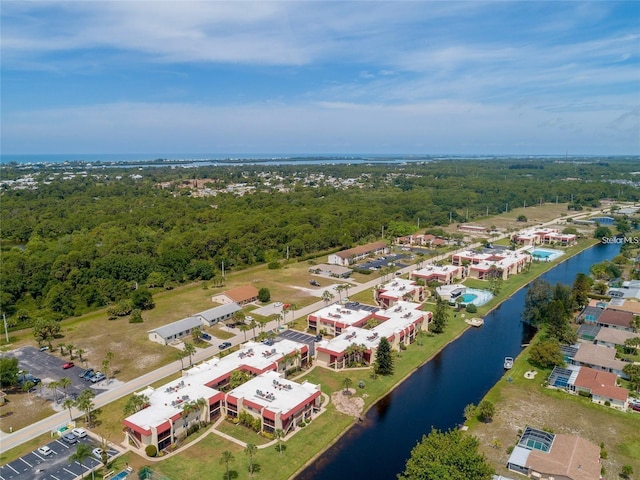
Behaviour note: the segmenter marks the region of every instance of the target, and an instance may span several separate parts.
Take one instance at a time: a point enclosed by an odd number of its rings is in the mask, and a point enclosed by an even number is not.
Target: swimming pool
[[[129,472],[128,472],[125,470],[123,470],[113,477],[112,476],[111,480],[122,480],[127,478]]]
[[[542,261],[550,261],[554,260],[565,253],[559,250],[548,249],[544,249],[536,248],[530,252],[534,259]]]
[[[493,294],[486,290],[476,289],[470,288],[466,288],[464,293],[461,296],[463,306],[470,303],[477,306],[481,306],[485,304],[493,298]]]

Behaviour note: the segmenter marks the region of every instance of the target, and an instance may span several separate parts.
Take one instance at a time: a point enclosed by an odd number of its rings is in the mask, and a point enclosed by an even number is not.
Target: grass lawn
[[[240,424],[235,424],[229,421],[224,421],[218,425],[217,430],[247,443],[252,443],[256,445],[261,445],[270,441],[270,440],[260,435],[247,427]]]
[[[640,414],[624,412],[594,404],[589,399],[546,388],[542,385],[551,370],[542,370],[531,365],[528,361],[528,348],[516,360],[514,366],[488,393],[485,398],[493,402],[496,408],[496,414],[492,422],[484,424],[475,419],[467,423],[470,427],[470,432],[480,438],[481,449],[497,469],[498,474],[509,474],[504,466],[508,457],[507,449],[516,444],[518,430],[530,426],[558,433],[566,433],[579,435],[599,445],[603,442],[609,458],[601,460],[606,472],[604,479],[617,480],[623,464],[633,465],[634,472],[640,472]],[[524,372],[535,369],[538,373],[534,380],[524,379]],[[501,446],[497,448],[492,447],[491,442],[498,438]],[[506,381],[511,376],[512,382]]]

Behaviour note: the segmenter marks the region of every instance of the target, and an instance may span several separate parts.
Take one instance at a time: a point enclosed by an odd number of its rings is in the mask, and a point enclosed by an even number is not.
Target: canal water
[[[529,342],[535,331],[521,321],[526,289],[522,289],[487,315],[483,327],[469,330],[443,350],[369,410],[363,422],[354,426],[333,446],[298,476],[296,480],[314,480],[348,478],[394,479],[403,469],[411,450],[424,434],[428,434],[432,426],[442,430],[454,428],[464,421],[463,412],[465,406],[470,403],[478,404],[485,394],[503,375],[504,356],[516,357],[522,349],[521,345]],[[597,245],[565,261],[540,277],[552,284],[559,282],[571,284],[578,272],[588,273],[590,266],[614,257],[620,250],[620,245]]]

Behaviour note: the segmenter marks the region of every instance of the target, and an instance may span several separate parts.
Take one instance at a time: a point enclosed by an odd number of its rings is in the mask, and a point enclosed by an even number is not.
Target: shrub
[[[259,289],[258,297],[259,301],[265,303],[270,301],[270,291],[267,287],[263,287]]]
[[[155,457],[157,454],[157,448],[153,445],[147,445],[145,449],[145,453],[150,457]]]
[[[580,390],[579,392],[578,390],[578,395],[584,397],[588,398],[592,395],[590,393],[586,391]]]
[[[475,304],[471,303],[468,303],[465,308],[466,312],[471,313],[477,313],[477,308]]]

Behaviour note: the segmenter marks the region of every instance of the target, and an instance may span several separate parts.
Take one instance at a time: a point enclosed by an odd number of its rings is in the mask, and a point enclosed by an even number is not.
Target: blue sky
[[[36,153],[309,153],[536,154],[640,154],[640,2],[481,2],[347,2],[295,1],[279,2],[89,1],[1,1],[2,150],[3,154]]]

